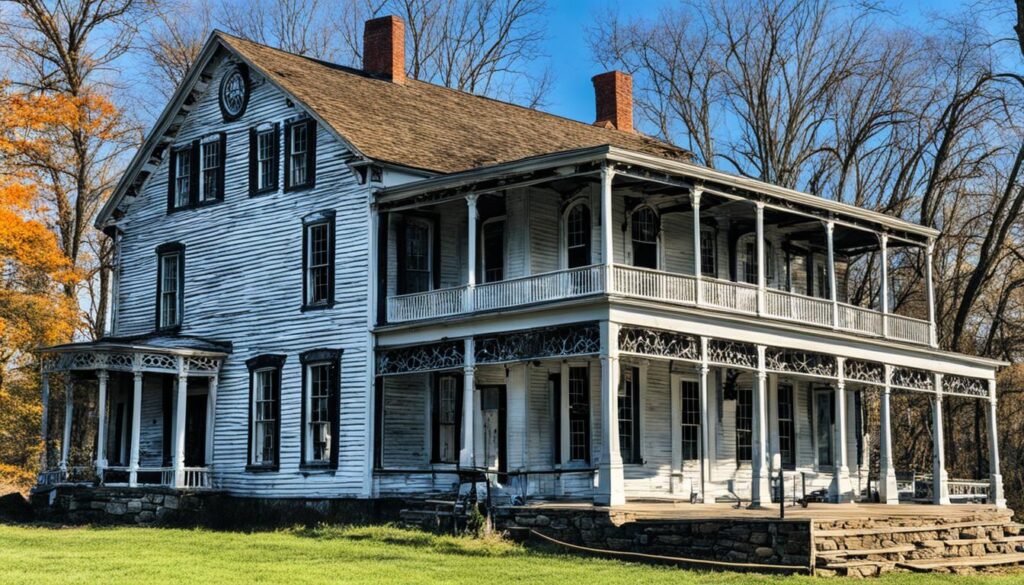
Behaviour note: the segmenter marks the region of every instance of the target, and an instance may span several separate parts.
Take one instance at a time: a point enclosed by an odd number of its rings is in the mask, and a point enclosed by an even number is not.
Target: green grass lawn
[[[1024,582],[1024,573],[987,576],[935,576],[898,574],[871,581],[703,572],[537,552],[504,542],[438,536],[390,527],[331,528],[253,533],[137,528],[51,528],[0,525],[0,583],[221,583],[457,583],[496,584],[506,582],[555,583],[562,585],[588,585],[592,583],[769,583],[786,585],[802,583],[955,584],[1008,584]]]

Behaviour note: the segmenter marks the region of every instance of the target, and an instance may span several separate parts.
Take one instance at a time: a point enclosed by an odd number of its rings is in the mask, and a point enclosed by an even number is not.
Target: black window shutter
[[[456,461],[458,461],[461,455],[462,439],[462,420],[464,408],[463,398],[464,394],[464,377],[459,375],[455,375],[455,385],[456,389],[455,406],[455,442],[454,440]]]
[[[168,211],[175,209],[175,193],[177,158],[178,154],[173,147],[168,147],[168,182],[167,205]]]
[[[301,398],[300,415],[300,427],[299,431],[300,437],[300,466],[304,466],[308,464],[307,455],[307,433],[309,428],[308,421],[311,414],[307,408],[307,402],[310,396],[307,380],[309,366],[303,360],[300,364],[301,372],[300,379],[301,387],[300,400]]]
[[[275,191],[279,188],[280,148],[280,123],[275,123],[273,127],[272,154],[271,185],[270,190]]]
[[[249,128],[249,135],[248,173],[249,195],[251,196],[257,193],[259,189],[258,180],[257,156],[258,152],[258,134],[255,128]]]
[[[248,383],[249,393],[248,424],[247,431],[247,453],[246,466],[252,465],[254,461],[253,454],[255,437],[254,428],[254,409],[255,405],[254,388],[254,372],[252,368],[248,368],[248,372],[249,384]]]
[[[310,284],[308,281],[309,240],[312,227],[317,224],[304,224],[302,227],[303,232],[302,237],[302,260],[301,264],[302,276],[302,306],[304,307],[310,304],[310,299],[309,288]]]
[[[377,317],[376,321],[378,325],[384,325],[387,321],[386,303],[388,278],[387,267],[388,263],[389,221],[389,214],[381,211],[378,217],[377,250]]]
[[[591,460],[591,395],[590,387],[591,377],[590,369],[587,367],[586,388],[584,395],[585,415],[584,419],[586,423],[584,426],[585,432],[585,462],[589,464]]]
[[[286,192],[292,187],[291,182],[290,155],[291,149],[291,133],[292,123],[286,123],[284,127],[284,188]]]
[[[329,223],[329,246],[328,251],[329,255],[328,284],[328,293],[327,302],[328,306],[333,306],[335,301],[335,255],[336,245],[335,247],[336,220],[332,217]]]
[[[806,289],[806,296],[815,296],[814,279],[815,266],[813,260],[813,252],[808,252],[805,259]]]
[[[154,331],[161,329],[161,298],[163,279],[162,268],[163,270],[163,264],[161,254],[158,252],[156,256],[156,265],[157,263],[155,290],[156,290],[155,303],[155,320]]]
[[[634,386],[632,396],[633,424],[632,457],[634,463],[642,463],[641,458],[641,442],[642,438],[640,432],[641,426],[640,393],[642,389],[640,382],[640,368],[633,368],[633,372]]]
[[[217,200],[223,201],[225,197],[225,179],[227,160],[227,155],[226,132],[219,132],[219,140],[220,166],[218,167],[217,186]]]
[[[275,431],[274,440],[274,455],[273,469],[279,469],[281,461],[281,452],[280,448],[281,442],[281,429],[282,425],[281,416],[281,389],[282,367],[280,366],[275,369],[272,377],[274,386],[273,390],[274,402]]]
[[[171,414],[173,410],[173,381],[171,376],[161,376],[162,382],[162,405],[163,409],[162,434],[162,450],[163,466],[171,466],[171,440],[172,436],[171,429]]]
[[[383,376],[376,376],[374,383],[374,423],[373,427],[374,431],[373,435],[374,447],[374,469],[382,469],[382,443],[383,425],[384,421],[383,416],[384,380]]]
[[[337,469],[339,462],[340,424],[340,361],[336,358],[331,361],[329,368],[330,378],[330,393],[328,403],[330,411],[331,446],[330,451],[330,468]]]
[[[553,462],[555,465],[562,463],[561,446],[562,424],[561,375],[560,373],[551,373],[548,378],[549,382],[549,387],[552,392],[553,426]]]
[[[432,378],[431,407],[431,462],[434,463],[440,462],[440,439],[439,435],[440,419],[440,397],[441,375],[435,374]]]
[[[316,170],[316,155],[317,133],[317,125],[315,120],[311,119],[307,121],[307,165],[306,186],[311,188],[315,186]]]
[[[194,205],[198,203],[200,187],[199,183],[200,179],[200,141],[197,139],[192,142],[191,149],[190,178],[190,204]]]

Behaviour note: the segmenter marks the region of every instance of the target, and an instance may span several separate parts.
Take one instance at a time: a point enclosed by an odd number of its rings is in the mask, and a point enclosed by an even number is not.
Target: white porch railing
[[[827,327],[832,326],[833,316],[833,308],[830,300],[811,297],[774,289],[765,289],[765,309],[769,316]]]
[[[439,318],[481,311],[499,310],[538,303],[562,300],[604,293],[671,303],[697,306],[697,287],[700,286],[700,305],[731,312],[758,315],[758,286],[707,277],[698,280],[694,276],[623,265],[612,265],[610,275],[603,264],[555,271],[473,286],[462,286],[388,297],[386,304],[388,322],[395,323]],[[834,305],[831,300],[766,288],[764,292],[763,317],[783,320],[926,345],[930,343],[930,326],[927,321],[898,315],[883,316],[881,312],[841,302]]]
[[[93,466],[70,467],[66,470],[58,468],[50,469],[39,473],[38,482],[39,486],[52,486],[95,482],[97,479],[104,485],[130,485],[130,468],[126,466],[110,466],[105,469],[102,478],[97,477]],[[156,485],[189,489],[211,489],[215,487],[213,469],[208,467],[184,467],[182,485],[175,485],[175,469],[171,467],[141,467],[137,469],[137,485],[150,486]]]
[[[185,467],[183,470],[184,475],[182,485],[177,487],[189,489],[209,489],[213,487],[213,478],[212,469],[208,467]],[[173,479],[173,469],[171,474]]]
[[[584,267],[550,272],[477,285],[473,291],[473,305],[476,310],[494,310],[542,302],[583,296],[603,292],[605,268],[602,264]]]

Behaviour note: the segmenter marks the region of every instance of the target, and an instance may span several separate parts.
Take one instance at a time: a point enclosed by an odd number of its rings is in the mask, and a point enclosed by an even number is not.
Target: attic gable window
[[[169,180],[170,195],[169,200],[171,209],[185,208],[190,205],[193,185],[192,180],[193,161],[192,144],[175,148],[171,152],[171,158],[169,166],[170,175]]]
[[[311,119],[301,119],[288,122],[285,126],[285,191],[311,188],[315,186],[316,128],[316,122]]]
[[[277,191],[278,187],[279,151],[279,124],[264,124],[250,130],[249,173],[249,189],[250,195],[254,195]]]
[[[226,134],[222,132],[197,139],[186,145],[177,146],[171,149],[168,164],[168,212],[186,209],[223,200],[226,150]]]

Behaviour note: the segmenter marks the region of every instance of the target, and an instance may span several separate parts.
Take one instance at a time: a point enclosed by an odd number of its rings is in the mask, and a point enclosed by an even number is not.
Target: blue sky
[[[656,15],[660,7],[673,4],[679,0],[627,0],[620,2],[601,0],[549,0],[549,28],[544,51],[549,57],[554,80],[545,110],[555,114],[587,122],[592,121],[595,115],[591,77],[601,72],[601,68],[593,59],[587,43],[587,30],[597,19],[611,12],[616,12],[625,18]],[[887,3],[893,13],[892,20],[911,25],[924,24],[930,11],[943,13],[958,12],[970,7],[975,2],[952,0],[910,0],[905,2],[891,1]]]

